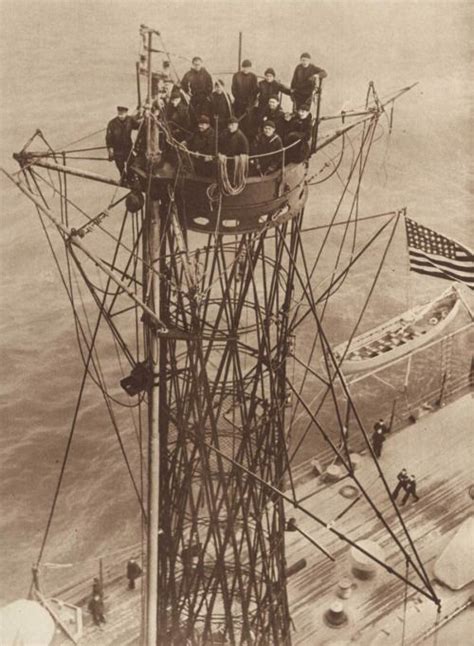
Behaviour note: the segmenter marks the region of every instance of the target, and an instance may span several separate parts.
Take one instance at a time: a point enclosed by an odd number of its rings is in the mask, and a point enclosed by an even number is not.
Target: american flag
[[[424,226],[409,218],[405,217],[407,239],[410,265],[412,271],[450,280],[460,281],[474,290],[474,254],[470,251],[456,242]]]

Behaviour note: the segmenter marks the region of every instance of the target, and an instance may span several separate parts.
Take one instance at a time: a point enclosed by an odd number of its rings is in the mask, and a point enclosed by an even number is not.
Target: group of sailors
[[[232,157],[243,154],[257,157],[252,160],[251,173],[261,175],[271,173],[283,164],[282,149],[289,146],[284,159],[285,163],[302,161],[308,156],[312,129],[311,101],[318,88],[317,80],[326,77],[326,71],[313,64],[309,53],[304,52],[295,70],[289,88],[277,80],[275,70],[269,66],[260,82],[252,69],[252,62],[246,59],[242,62],[240,70],[233,75],[230,95],[226,90],[224,82],[220,79],[214,82],[199,56],[193,57],[191,69],[183,75],[180,83],[175,83],[167,72],[155,76],[152,86],[153,101],[152,111],[163,123],[174,140],[192,153],[199,153],[192,158],[197,175],[209,176],[215,173],[214,159],[217,153]],[[133,149],[132,131],[139,128],[141,114],[129,116],[126,106],[117,106],[118,115],[108,123],[106,141],[110,160],[114,160],[122,176]],[[294,113],[285,113],[281,107],[281,94],[292,96]],[[172,155],[168,141],[164,151]],[[137,137],[135,149],[140,145]]]
[[[98,577],[94,577],[92,585],[92,592],[88,604],[88,609],[96,626],[100,626],[106,623],[104,597],[104,591],[101,579]],[[128,582],[128,590],[135,590],[136,586],[135,582],[143,573],[140,566],[135,558],[130,558],[126,565],[126,575]]]
[[[403,467],[397,476],[397,482],[396,486],[391,494],[392,500],[395,502],[401,491],[405,492],[401,503],[401,507],[405,505],[410,496],[417,502],[420,498],[417,494],[417,484],[415,475],[408,475],[407,469]],[[381,458],[382,452],[382,448],[387,436],[390,432],[390,428],[381,417],[374,425],[372,440],[372,447],[377,458]]]

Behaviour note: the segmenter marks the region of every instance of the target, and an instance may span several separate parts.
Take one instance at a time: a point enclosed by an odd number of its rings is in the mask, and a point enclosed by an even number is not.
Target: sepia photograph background
[[[181,76],[189,68],[192,56],[200,55],[214,79],[223,78],[229,91],[232,72],[236,72],[239,31],[243,33],[243,58],[249,58],[260,76],[268,66],[275,68],[278,79],[287,85],[303,51],[310,52],[314,63],[328,71],[324,84],[323,114],[333,114],[363,106],[370,80],[382,98],[418,81],[418,85],[396,103],[391,134],[387,119],[382,124],[381,139],[363,186],[363,215],[407,207],[408,216],[472,248],[474,243],[472,176],[473,40],[473,3],[454,0],[417,1],[333,0],[251,2],[79,0],[0,0],[1,93],[0,98],[0,164],[10,172],[18,170],[13,158],[38,127],[55,149],[96,131],[95,145],[103,145],[104,129],[119,104],[136,108],[135,63],[139,48],[138,28],[143,23],[159,30]],[[34,207],[1,175],[0,292],[0,424],[0,600],[3,604],[27,593],[61,465],[82,372],[70,308],[51,259]],[[110,552],[141,540],[135,501],[101,401],[90,387],[85,394],[85,409],[55,518],[45,560],[52,563],[77,565],[98,554]],[[400,230],[364,325],[366,330],[417,303],[432,299],[448,285],[429,278],[408,276],[403,234]],[[331,316],[331,340],[341,343],[348,335],[347,318],[360,299],[372,268],[370,260],[355,285],[339,294]],[[342,188],[337,179],[309,193],[306,226],[327,222]],[[97,212],[106,206],[114,189],[106,186],[97,197]],[[93,165],[93,171],[114,174],[115,169],[105,161]],[[369,420],[379,412],[368,402],[367,415]],[[316,450],[309,445],[301,459],[308,459]]]

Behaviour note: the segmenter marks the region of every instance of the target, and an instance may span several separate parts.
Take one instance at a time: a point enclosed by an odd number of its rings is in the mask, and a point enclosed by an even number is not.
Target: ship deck
[[[356,580],[351,571],[350,546],[289,505],[286,515],[295,517],[299,526],[336,558],[333,563],[298,532],[286,532],[288,567],[303,558],[307,566],[289,578],[288,590],[294,629],[292,640],[294,646],[316,646],[333,643],[354,643],[363,646],[390,646],[401,643],[409,644],[420,643],[423,635],[433,627],[437,614],[435,604],[377,565],[375,578],[367,580]],[[404,466],[417,475],[419,502],[410,501],[402,509],[402,515],[442,605],[438,620],[442,622],[468,604],[473,584],[454,592],[434,581],[433,567],[436,559],[462,522],[472,514],[473,504],[469,491],[473,478],[472,395],[467,395],[436,412],[425,415],[414,424],[387,438],[380,463],[389,483],[393,485],[399,470]],[[60,599],[83,606],[84,632],[79,644],[98,646],[140,644],[141,597],[140,586],[134,591],[127,591],[124,562],[105,572],[105,604],[107,623],[101,628],[96,628],[87,612],[87,598],[91,588],[90,579],[62,591]],[[382,545],[387,564],[405,574],[405,559],[367,504],[360,501],[333,526],[355,540],[370,539]],[[339,492],[349,480],[323,486],[318,478],[307,479],[307,473],[295,490],[307,509],[326,521],[333,519],[349,503]],[[400,537],[402,530],[370,459],[363,455],[356,474],[369,489],[376,504]],[[351,597],[343,602],[349,621],[341,628],[329,627],[322,616],[337,597],[338,582],[344,577],[352,581]],[[58,633],[54,646],[73,643],[63,635]]]
[[[351,573],[350,547],[299,512],[293,512],[299,527],[308,533],[337,559],[334,564],[321,554],[302,536],[291,533],[287,542],[288,566],[304,557],[308,565],[289,579],[289,596],[295,630],[293,637],[294,646],[320,645],[337,641],[364,645],[400,645],[405,622],[405,644],[413,643],[435,623],[437,613],[435,605],[415,590],[407,589],[406,619],[404,623],[406,585],[377,565],[375,579],[358,581]],[[389,437],[385,443],[380,463],[389,483],[394,486],[397,472],[404,466],[417,476],[419,502],[408,501],[400,510],[430,579],[434,580],[433,567],[437,558],[461,523],[471,515],[474,503],[469,494],[469,488],[473,482],[472,396],[468,395],[436,412],[420,418],[416,423]],[[405,559],[366,504],[359,501],[349,513],[333,526],[355,540],[371,539],[383,547],[387,564],[405,574]],[[338,493],[347,479],[323,489],[314,487],[311,481],[298,488],[298,498],[307,496],[305,507],[325,520],[330,520],[349,503]],[[357,473],[363,483],[368,485],[378,507],[401,536],[401,528],[381,486],[372,484],[378,480],[374,464],[364,456]],[[349,578],[353,585],[351,597],[343,602],[349,620],[343,628],[328,627],[323,618],[324,613],[337,598],[338,583],[343,576]],[[472,592],[472,585],[454,593],[434,582],[435,591],[443,603],[439,622],[466,604]]]

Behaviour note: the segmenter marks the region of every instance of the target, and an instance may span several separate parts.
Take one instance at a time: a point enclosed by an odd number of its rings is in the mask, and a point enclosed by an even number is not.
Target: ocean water
[[[119,103],[135,104],[135,66],[141,22],[160,30],[181,74],[194,54],[202,55],[210,72],[225,79],[236,69],[238,32],[243,31],[243,52],[260,74],[270,64],[287,83],[302,51],[309,50],[315,62],[329,72],[324,88],[324,114],[363,105],[368,81],[373,81],[381,96],[419,80],[419,85],[397,103],[391,137],[384,124],[362,192],[362,210],[368,214],[406,207],[412,217],[473,247],[474,240],[472,179],[473,109],[472,50],[473,4],[454,0],[418,1],[320,0],[284,2],[124,2],[120,0],[0,0],[1,57],[0,164],[10,171],[17,170],[11,157],[38,127],[55,148],[104,128]],[[74,409],[81,372],[71,313],[32,205],[2,176],[0,180],[1,202],[0,364],[2,371],[0,390],[0,600],[7,601],[27,593],[31,565],[38,553]],[[83,412],[71,452],[71,458],[44,558],[46,562],[75,564],[63,575],[87,573],[97,564],[86,559],[138,542],[141,537],[134,496],[101,399],[93,386],[85,388]],[[364,323],[365,328],[404,309],[411,302],[424,301],[440,292],[446,286],[426,277],[408,277],[402,231],[398,232]],[[368,256],[347,288],[338,293],[328,314],[332,340],[341,342],[350,331],[350,325],[366,293],[377,259]],[[306,212],[307,226],[327,222],[342,188],[337,177],[311,191]],[[125,429],[123,438],[135,469],[138,463],[138,445],[125,412],[119,420]],[[103,187],[81,197],[101,209],[108,203],[114,189]],[[93,167],[111,172],[106,162]],[[360,235],[369,235],[373,229],[368,224]],[[91,140],[101,146],[102,134]]]

